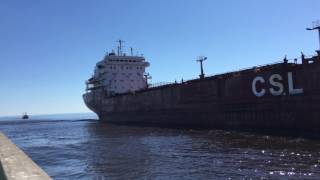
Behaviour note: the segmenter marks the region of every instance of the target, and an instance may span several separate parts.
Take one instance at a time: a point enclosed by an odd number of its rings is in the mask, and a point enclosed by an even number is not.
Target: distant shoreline
[[[87,112],[89,113],[66,113],[48,114],[30,115],[30,120],[46,119],[50,120],[67,119],[65,120],[86,119],[98,119],[98,117],[93,113]],[[14,115],[10,116],[0,116],[0,120],[17,120],[21,119],[21,115]]]

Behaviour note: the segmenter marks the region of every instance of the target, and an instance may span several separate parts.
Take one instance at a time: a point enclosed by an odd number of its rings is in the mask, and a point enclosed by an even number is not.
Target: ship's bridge
[[[145,75],[145,68],[149,66],[149,62],[147,62],[143,56],[132,56],[134,55],[129,56],[121,52],[121,48],[118,48],[118,54],[113,52],[108,54],[104,56],[103,60],[98,62],[95,68],[94,75],[87,82],[87,90],[102,89],[107,95],[118,94],[137,91],[138,90],[147,88],[147,80],[144,75]]]

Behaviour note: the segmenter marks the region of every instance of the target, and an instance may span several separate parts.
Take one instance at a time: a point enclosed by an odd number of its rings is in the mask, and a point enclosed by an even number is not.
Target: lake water
[[[21,120],[17,117],[0,117],[0,130],[4,133],[19,147],[27,154],[54,179],[175,179],[299,179],[320,179],[320,140],[312,140],[300,138],[267,136],[267,135],[216,130],[174,129],[167,128],[147,127],[123,126],[100,123],[93,114],[71,114],[67,115],[56,115],[34,116],[27,120]]]

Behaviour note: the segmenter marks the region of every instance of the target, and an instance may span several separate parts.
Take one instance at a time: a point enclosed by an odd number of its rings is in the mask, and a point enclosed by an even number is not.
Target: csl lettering
[[[254,95],[258,97],[262,97],[266,92],[266,90],[264,89],[259,90],[261,91],[257,90],[256,84],[258,83],[258,82],[262,84],[266,82],[265,81],[263,77],[259,76],[258,76],[256,77],[255,77],[252,83],[252,91]]]
[[[278,96],[282,94],[284,90],[283,84],[280,82],[282,79],[281,75],[277,74],[272,74],[274,75],[270,76],[269,81],[270,85],[274,86],[270,88],[269,89],[270,93],[274,96]]]
[[[293,80],[292,72],[288,72],[288,83],[289,93],[290,95],[301,94],[303,93],[303,89],[302,88],[294,89],[294,85]]]
[[[285,95],[284,91],[284,87],[282,81],[283,79],[281,75],[279,74],[274,74],[269,77],[269,83],[271,86],[269,89],[270,94],[271,94],[274,96]],[[260,86],[264,86],[262,85],[265,84],[265,80],[262,76],[258,76],[254,78],[252,82],[252,90],[253,94],[257,97],[261,97],[265,95],[266,91],[266,88],[262,88],[258,89],[256,84],[260,84]],[[302,94],[304,89],[300,88],[295,89],[293,79],[292,72],[288,72],[288,89],[289,95]]]

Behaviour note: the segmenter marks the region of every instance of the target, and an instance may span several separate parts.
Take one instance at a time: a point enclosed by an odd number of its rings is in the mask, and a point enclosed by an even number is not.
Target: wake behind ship
[[[159,86],[149,86],[147,76],[144,69],[150,65],[143,56],[129,56],[122,52],[121,42],[120,40],[117,54],[113,52],[106,55],[103,60],[96,64],[94,75],[87,82],[86,92],[83,96],[86,105],[99,116],[100,120],[112,123],[165,125],[183,127],[230,128],[241,130],[249,130],[273,132],[285,132],[315,134],[320,133],[320,50],[315,56],[307,57],[302,54],[300,59],[295,59],[291,62],[285,58],[282,62],[275,63],[207,77],[202,72],[200,78],[186,81],[172,83]],[[206,59],[202,58],[201,62]]]

